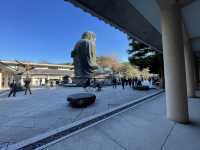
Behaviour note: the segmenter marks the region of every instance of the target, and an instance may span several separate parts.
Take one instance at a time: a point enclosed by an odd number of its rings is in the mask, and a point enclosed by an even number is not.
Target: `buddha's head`
[[[88,31],[84,33],[83,32],[82,39],[90,40],[95,42],[96,40],[96,34],[94,32]]]

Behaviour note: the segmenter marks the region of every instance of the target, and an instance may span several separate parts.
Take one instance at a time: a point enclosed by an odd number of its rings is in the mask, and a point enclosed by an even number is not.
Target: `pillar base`
[[[184,120],[177,119],[169,117],[167,117],[167,119],[176,123],[185,124],[190,124],[190,122],[189,118],[185,118]]]

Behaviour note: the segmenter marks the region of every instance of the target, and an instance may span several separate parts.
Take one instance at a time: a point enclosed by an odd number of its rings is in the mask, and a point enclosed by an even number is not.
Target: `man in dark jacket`
[[[31,95],[32,93],[30,87],[31,80],[29,78],[25,79],[24,83],[25,83],[24,87],[25,85],[25,96],[27,93],[28,90]]]
[[[10,90],[8,97],[10,97],[13,93],[13,97],[17,96],[16,95],[17,87],[15,80],[13,80],[13,82],[9,84]]]
[[[117,79],[115,78],[112,80],[113,88],[117,88]]]
[[[125,89],[125,83],[126,81],[125,80],[127,79],[123,78],[122,77],[121,82],[122,88]]]

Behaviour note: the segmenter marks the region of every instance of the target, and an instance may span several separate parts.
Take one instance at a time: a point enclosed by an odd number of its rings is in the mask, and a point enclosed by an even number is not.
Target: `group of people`
[[[8,95],[9,98],[12,94],[14,98],[15,97],[18,89],[19,87],[17,85],[16,81],[14,80],[9,84],[10,90],[10,91]],[[31,80],[29,79],[28,79],[24,80],[24,82],[25,91],[24,95],[28,95],[27,94],[28,91],[31,95],[32,94],[30,86]]]
[[[92,82],[90,78],[88,78],[83,85],[83,88],[86,89],[89,87],[92,87],[96,89],[96,91],[101,91],[102,89],[101,85],[98,81],[97,83],[95,77],[93,81]]]
[[[145,86],[149,86],[147,87],[152,88],[153,82],[153,78],[145,79],[141,77],[142,78],[130,78],[122,77],[124,78],[116,79],[118,78],[113,78],[112,80],[112,84],[113,88],[117,88],[118,85],[121,85],[123,90],[127,86],[129,86],[131,88]],[[86,89],[89,87],[97,88],[97,91],[100,91],[101,90],[101,86],[99,82],[96,82],[95,78],[94,81],[88,78],[89,79],[86,79],[83,85],[83,88]]]
[[[112,82],[113,88],[117,88],[117,85],[121,85],[124,90],[125,88],[125,86],[133,87],[138,86],[149,86],[147,87],[152,88],[152,80],[151,78],[147,79],[139,78],[126,78],[124,77],[120,79],[114,78],[113,78]]]

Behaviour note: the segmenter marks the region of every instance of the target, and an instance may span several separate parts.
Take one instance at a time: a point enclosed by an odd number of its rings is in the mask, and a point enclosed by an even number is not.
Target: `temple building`
[[[52,83],[55,84],[62,81],[64,77],[73,77],[74,72],[74,68],[72,65],[60,64],[41,63],[25,62],[20,63],[16,61],[0,61],[0,90],[7,89],[9,88],[9,84],[16,76],[20,77],[21,86],[22,85],[24,85],[24,80],[27,76],[28,75],[31,80],[31,86],[35,87],[40,86],[41,86]],[[25,66],[32,66],[29,68],[31,68],[28,72],[23,68],[23,64]]]

